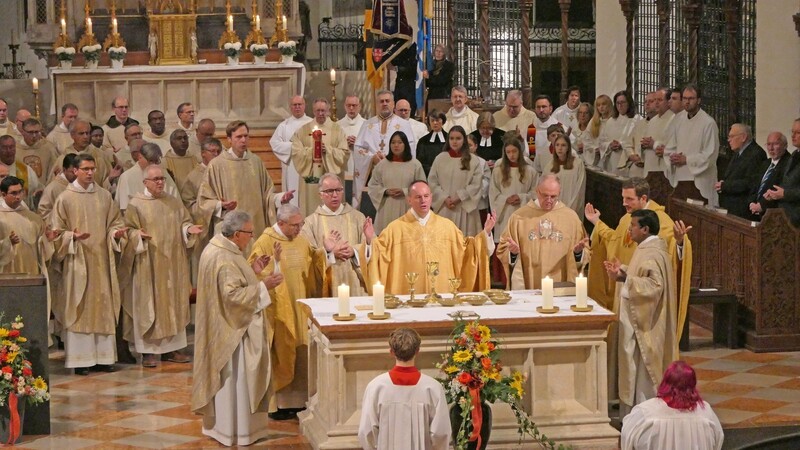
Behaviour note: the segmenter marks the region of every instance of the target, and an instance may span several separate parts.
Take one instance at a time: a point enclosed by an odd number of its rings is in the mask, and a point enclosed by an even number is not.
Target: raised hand
[[[266,268],[270,261],[271,257],[265,254],[260,256],[255,259],[251,265],[251,267],[256,275],[259,275]]]
[[[80,241],[88,239],[90,237],[90,233],[81,233],[77,228],[73,230],[73,239],[77,241]]]
[[[129,228],[128,227],[124,227],[119,229],[114,232],[114,237],[115,239],[119,239],[123,237],[127,232]],[[143,235],[144,237],[144,232]]]
[[[280,262],[282,251],[282,247],[280,243],[276,241],[273,245],[273,256],[275,259],[276,263]]]
[[[583,251],[583,249],[588,247],[589,245],[589,239],[590,238],[586,237],[582,239],[574,246],[573,251],[575,253],[579,253]]]
[[[328,236],[323,239],[323,245],[326,251],[327,252],[331,252],[338,244],[341,239],[341,234],[335,230],[331,230]]]
[[[515,242],[512,238],[508,237],[506,242],[507,242],[510,254],[517,255],[520,253],[520,248],[519,244]]]
[[[284,193],[281,199],[281,204],[286,204],[290,202],[294,197],[295,190],[291,190]]]
[[[621,262],[616,258],[612,261],[604,261],[603,264],[606,271],[611,279],[615,281],[620,281],[624,274],[621,269]]]
[[[374,226],[370,217],[367,217],[362,228],[363,228],[363,232],[365,236],[366,242],[369,246],[371,243],[375,236]]]
[[[276,287],[282,282],[284,278],[282,273],[274,273],[267,276],[263,281],[264,285],[270,290]]]
[[[600,217],[601,213],[600,211],[595,209],[591,203],[587,203],[584,208],[585,218],[595,225],[599,222]]]
[[[674,224],[674,233],[677,245],[682,245],[684,240],[684,236],[688,233],[688,231],[692,229],[692,226],[686,226],[683,221],[677,220]]]
[[[221,202],[222,206],[222,209],[226,211],[234,210],[237,206],[238,204],[236,200],[233,200],[227,201],[223,199]]]
[[[21,242],[21,238],[12,230],[9,235],[9,239],[12,244],[12,245],[16,245],[20,243]]]
[[[52,241],[56,239],[60,234],[60,230],[53,230],[48,224],[45,229],[45,236],[48,241]]]
[[[494,227],[496,223],[496,212],[493,210],[487,214],[487,215],[483,230],[487,235],[491,232]]]
[[[197,235],[203,232],[203,226],[201,225],[193,225],[189,227],[188,226],[187,232],[192,235]]]

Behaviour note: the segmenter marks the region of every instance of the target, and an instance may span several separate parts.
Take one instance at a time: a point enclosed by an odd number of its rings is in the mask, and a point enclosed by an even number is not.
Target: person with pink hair
[[[621,450],[675,449],[721,450],[724,437],[720,422],[709,404],[702,399],[696,387],[696,374],[692,367],[684,361],[674,361],[667,368],[657,392],[657,397],[647,400],[635,406],[623,422],[621,437]]]

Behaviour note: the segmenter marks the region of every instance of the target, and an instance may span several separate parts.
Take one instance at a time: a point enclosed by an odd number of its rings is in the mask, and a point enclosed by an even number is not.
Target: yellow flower
[[[518,371],[516,371],[513,373],[513,377],[514,381],[520,382],[524,381],[524,377],[522,373]]]
[[[34,381],[33,383],[33,387],[38,390],[42,391],[47,390],[47,383],[41,377],[37,377]]]
[[[475,349],[476,353],[479,353],[483,355],[488,355],[489,351],[489,348],[487,343],[486,342],[482,342],[477,345]]]
[[[523,389],[521,380],[516,380],[516,379],[510,383],[510,387],[516,390],[516,395],[521,398],[524,393],[524,389]]]
[[[13,345],[13,342],[10,340],[5,339],[3,340],[2,341],[2,345],[5,346],[9,346]]]
[[[27,338],[21,336],[17,338],[17,341],[21,343],[27,342]]]
[[[5,328],[0,328],[0,338],[4,338],[4,337],[8,336],[9,331]]]
[[[461,350],[453,354],[453,360],[458,363],[466,362],[471,360],[472,356],[470,352],[465,350]]]
[[[481,340],[485,342],[486,341],[488,341],[491,337],[491,333],[490,329],[486,326],[485,325],[481,325],[477,327],[481,335]]]
[[[444,372],[451,374],[456,372],[459,370],[456,366],[450,365],[449,365],[444,368]]]
[[[7,354],[6,358],[6,362],[11,363],[16,359],[18,353],[16,352],[11,352]]]

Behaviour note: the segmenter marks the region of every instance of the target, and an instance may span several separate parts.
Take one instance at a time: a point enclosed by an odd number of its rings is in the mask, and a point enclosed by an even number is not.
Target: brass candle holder
[[[442,297],[435,291],[435,282],[436,278],[439,274],[439,262],[426,262],[426,270],[429,277],[430,283],[430,293],[426,297],[427,303],[436,303]]]

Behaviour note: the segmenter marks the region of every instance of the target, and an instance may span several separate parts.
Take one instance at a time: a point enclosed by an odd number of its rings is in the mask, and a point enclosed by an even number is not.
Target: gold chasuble
[[[602,263],[608,260],[619,259],[622,264],[629,264],[638,245],[630,237],[628,230],[631,222],[631,214],[625,214],[620,220],[616,229],[612,229],[601,221],[597,223],[592,234],[592,262],[589,266],[588,279],[588,295],[601,305],[615,313],[619,312],[619,305],[614,301],[616,284],[607,275]],[[692,247],[688,236],[684,236],[683,251],[683,259],[679,260],[676,242],[674,236],[674,221],[665,213],[665,208],[650,199],[645,208],[656,212],[659,219],[660,228],[658,236],[664,240],[672,263],[673,273],[677,274],[679,289],[677,319],[676,323],[678,340],[680,340],[687,312],[692,266]]]
[[[326,255],[323,248],[314,249],[306,238],[300,235],[291,240],[276,231],[273,226],[265,229],[254,245],[248,260],[250,264],[261,255],[273,255],[274,242],[280,243],[282,250],[279,270],[284,276],[284,281],[269,293],[273,302],[266,309],[270,327],[274,335],[272,340],[273,388],[278,391],[292,383],[295,378],[295,370],[298,354],[302,353],[301,358],[305,361],[305,354],[299,347],[308,346],[307,315],[297,302],[300,298],[320,298],[325,275]],[[274,272],[275,262],[272,258],[268,265],[261,273],[262,279]],[[300,377],[305,379],[305,374]]]
[[[114,158],[113,154],[107,153],[100,149],[90,144],[82,151],[78,151],[73,145],[66,149],[65,154],[89,154],[95,159],[96,171],[94,177],[94,181],[98,187],[103,186],[114,165]],[[63,167],[63,159],[64,155],[60,155],[53,167]]]
[[[183,186],[180,191],[181,198],[192,219],[193,223],[199,225],[203,226],[203,232],[197,236],[198,240],[191,250],[190,262],[192,281],[192,286],[197,287],[197,273],[200,256],[214,233],[211,227],[211,223],[213,211],[207,209],[203,210],[200,206],[198,200],[198,194],[202,183],[206,177],[207,167],[201,163],[196,166],[189,174]]]
[[[179,156],[171,147],[164,156],[162,166],[168,170],[173,177],[179,191],[182,189],[187,180],[189,175],[196,166],[200,164],[195,156],[188,151],[184,156]]]
[[[365,216],[359,211],[353,208],[348,203],[343,203],[335,214],[323,205],[319,206],[314,213],[306,218],[302,233],[315,248],[324,249],[323,240],[334,229],[342,235],[342,240],[352,247],[358,256],[345,261],[336,259],[336,263],[327,268],[326,277],[326,282],[323,286],[322,297],[336,296],[336,287],[342,284],[350,285],[350,296],[364,296],[369,294],[370,281],[366,256],[366,243],[363,231]],[[361,272],[366,290],[358,277],[357,271]]]
[[[241,343],[247,364],[238,368],[246,372],[247,388],[250,414],[267,409],[269,397],[270,375],[270,358],[267,335],[263,330],[265,311],[258,312],[260,293],[259,280],[237,246],[223,235],[216,235],[211,240],[200,260],[197,300],[195,345],[191,407],[193,412],[204,415],[214,415],[214,397],[223,386],[222,371]]]
[[[132,305],[123,305],[134,319],[143,339],[151,341],[172,337],[185,329],[189,322],[189,298],[191,286],[187,248],[195,243],[197,237],[191,234],[188,240],[184,240],[185,229],[192,225],[189,215],[179,199],[167,194],[157,198],[138,192],[131,200],[125,212],[126,225],[131,229],[129,236],[130,242],[120,261],[120,286],[124,289],[126,280],[132,284]],[[134,248],[140,237],[143,229],[152,238],[143,241],[143,250]]]
[[[38,213],[46,223],[50,223],[50,216],[56,199],[66,188],[70,183],[62,173],[53,178],[51,182],[47,184],[40,198],[38,206]]]
[[[274,185],[260,158],[249,151],[245,152],[242,158],[238,158],[229,150],[223,152],[208,164],[205,182],[201,185],[198,195],[199,206],[212,220],[208,232],[218,232],[217,228],[222,220],[222,215],[216,217],[215,212],[220,201],[237,201],[236,210],[247,212],[251,217],[254,225],[254,234],[258,235],[274,221],[273,195]]]
[[[624,283],[620,282],[618,290],[619,311],[619,398],[625,405],[634,406],[638,371],[646,369],[648,378],[652,383],[649,390],[655,392],[668,365],[678,357],[678,340],[675,332],[677,288],[670,258],[666,251],[666,245],[662,239],[655,237],[642,242],[634,253],[629,266],[624,267],[627,277]],[[643,362],[644,368],[636,367]]]
[[[320,125],[313,119],[299,128],[292,137],[291,150],[292,161],[300,177],[299,190],[296,194],[299,199],[299,206],[304,217],[310,215],[320,203],[317,191],[318,184],[309,184],[304,181],[303,177],[314,176],[319,177],[325,173],[334,173],[343,181],[350,153],[346,135],[338,124],[327,118],[324,124]],[[323,132],[322,141],[325,147],[325,151],[321,153],[321,167],[316,174],[313,166],[314,160],[314,140],[311,135],[315,127]]]
[[[460,292],[481,291],[490,287],[489,258],[485,233],[482,229],[475,237],[465,237],[452,221],[438,215],[431,211],[425,226],[421,225],[411,209],[406,214],[390,223],[372,243],[372,255],[370,261],[370,273],[374,281],[378,280],[384,285],[386,294],[408,294],[410,286],[406,278],[407,272],[415,272],[419,275],[414,287],[417,294],[430,293],[430,282],[426,272],[426,262],[439,262],[439,274],[435,279],[436,292],[451,292],[448,278],[461,278]]]
[[[541,289],[541,279],[548,276],[557,282],[562,281],[574,282],[577,275],[577,266],[572,248],[587,235],[581,221],[574,211],[559,201],[551,211],[545,211],[538,205],[538,200],[533,200],[514,212],[509,219],[507,227],[501,236],[497,251],[497,257],[502,263],[511,289]],[[509,274],[509,259],[510,255],[508,241],[509,236],[520,246],[520,253]]]
[[[76,185],[77,182],[70,185],[56,200],[51,217],[53,229],[61,231],[60,236],[54,241],[55,251],[51,268],[60,271],[61,295],[54,296],[53,313],[66,330],[75,333],[91,333],[105,335],[114,335],[120,309],[120,297],[114,252],[124,249],[127,239],[123,237],[117,246],[114,237],[115,232],[124,227],[120,212],[108,191],[92,184],[87,191]],[[80,241],[72,240],[76,229],[83,233],[89,233],[89,238]]]
[[[0,259],[0,274],[24,274],[33,275],[46,274],[45,263],[51,256],[54,248],[44,235],[45,229],[44,221],[35,213],[29,210],[24,201],[16,209],[12,209],[0,198],[0,223],[5,228],[6,232],[2,239],[8,242],[7,246],[2,246],[3,255]],[[19,243],[11,246],[9,235],[12,230],[20,239]]]

